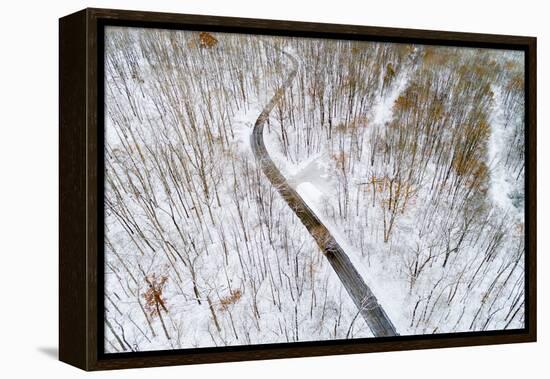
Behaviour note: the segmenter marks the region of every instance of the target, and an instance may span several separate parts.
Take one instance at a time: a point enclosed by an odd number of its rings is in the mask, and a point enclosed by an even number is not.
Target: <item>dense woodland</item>
[[[105,76],[105,352],[115,352],[372,337],[369,329],[317,245],[261,171],[252,154],[249,140],[252,127],[264,105],[286,79],[292,65],[286,53],[298,60],[298,74],[271,114],[264,135],[269,153],[282,172],[342,244],[401,335],[521,328],[524,324],[524,69],[523,52],[351,41],[107,27],[106,31]]]

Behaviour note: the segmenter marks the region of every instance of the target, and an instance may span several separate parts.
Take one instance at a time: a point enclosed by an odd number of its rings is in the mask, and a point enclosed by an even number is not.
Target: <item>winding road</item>
[[[263,134],[263,127],[276,103],[281,99],[287,89],[291,87],[293,80],[297,74],[299,64],[297,59],[289,53],[281,50],[292,62],[293,68],[286,79],[263,109],[255,123],[250,141],[253,153],[263,172],[285,201],[297,216],[312,236],[336,273],[375,337],[398,336],[394,326],[374,295],[354,266],[348,256],[325,225],[321,221],[297,192],[289,184],[270,157],[264,143]]]

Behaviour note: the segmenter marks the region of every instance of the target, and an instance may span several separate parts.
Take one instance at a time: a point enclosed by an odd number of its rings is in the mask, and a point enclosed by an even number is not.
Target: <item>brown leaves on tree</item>
[[[396,74],[394,67],[391,63],[388,63],[386,67],[386,72],[383,79],[384,85],[389,85],[394,78],[395,78]]]
[[[218,40],[211,34],[207,32],[200,32],[199,35],[199,43],[201,47],[206,48],[211,48],[215,47],[218,43]]]
[[[331,236],[327,228],[322,225],[317,225],[319,226],[314,226],[311,231],[310,231],[315,240],[322,251],[325,255],[330,246],[328,246],[331,240]]]
[[[457,54],[451,49],[443,49],[441,48],[428,46],[424,50],[422,58],[425,65],[430,66],[430,65],[435,66],[439,65],[440,66],[448,65],[448,61],[454,58],[455,60]]]
[[[230,305],[234,304],[239,301],[242,295],[242,293],[240,289],[235,289],[237,290],[232,290],[229,295],[225,297],[220,299],[220,310],[223,311],[227,311]]]
[[[340,152],[333,155],[332,158],[336,165],[339,170],[345,171],[346,164],[347,158],[346,154],[344,152]]]
[[[151,275],[146,277],[145,279],[149,287],[147,291],[142,295],[145,300],[145,307],[147,311],[152,317],[159,316],[161,309],[168,313],[166,305],[166,300],[163,296],[162,292],[168,278],[167,276],[163,276],[157,277],[155,273]]]
[[[513,75],[508,82],[505,88],[509,91],[523,91],[524,85],[524,77],[523,72],[518,72]]]

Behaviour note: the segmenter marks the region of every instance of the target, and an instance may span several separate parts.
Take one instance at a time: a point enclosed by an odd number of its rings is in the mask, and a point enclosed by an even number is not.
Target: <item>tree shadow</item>
[[[49,346],[50,347],[38,347],[37,350],[43,354],[49,357],[57,360],[58,358],[58,348]]]

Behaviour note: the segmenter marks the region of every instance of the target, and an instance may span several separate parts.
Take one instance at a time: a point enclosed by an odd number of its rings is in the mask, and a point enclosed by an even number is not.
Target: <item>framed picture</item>
[[[60,360],[84,369],[92,370],[536,341],[536,38],[98,9],[86,9],[60,19]]]

